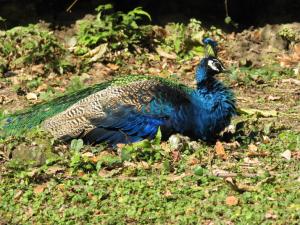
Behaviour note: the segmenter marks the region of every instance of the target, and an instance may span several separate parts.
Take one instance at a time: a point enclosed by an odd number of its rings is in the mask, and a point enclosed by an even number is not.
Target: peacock
[[[46,103],[36,105],[26,111],[9,116],[3,128],[4,134],[9,135],[17,135],[33,127],[40,125],[46,130],[50,132],[54,137],[63,141],[68,141],[80,137],[86,144],[96,144],[102,142],[112,145],[120,143],[133,143],[147,138],[152,140],[160,127],[162,135],[169,135],[173,133],[180,133],[195,139],[199,139],[209,142],[215,141],[222,130],[229,125],[231,119],[236,113],[236,107],[235,98],[232,90],[225,86],[215,78],[215,74],[226,71],[221,61],[215,57],[209,55],[202,59],[196,69],[195,78],[198,85],[195,89],[165,78],[142,75],[130,75],[118,77],[110,81],[98,84],[58,98]]]

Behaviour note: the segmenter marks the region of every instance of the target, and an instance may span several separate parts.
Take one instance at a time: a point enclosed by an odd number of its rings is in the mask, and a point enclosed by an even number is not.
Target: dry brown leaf
[[[248,145],[248,150],[251,151],[257,151],[258,149],[259,148],[255,145],[253,144],[249,144],[251,145]]]
[[[31,67],[31,71],[35,73],[42,74],[44,74],[44,66],[46,65],[42,64],[37,64],[39,65],[34,65]]]
[[[220,169],[214,169],[212,172],[213,175],[215,176],[227,178],[228,177],[236,177],[237,175],[238,174],[234,173],[224,170]]]
[[[293,46],[293,53],[291,54],[284,54],[277,57],[279,61],[281,66],[284,67],[290,67],[295,66],[299,63],[300,59],[300,45],[299,43]]]
[[[44,83],[39,86],[38,87],[36,90],[37,92],[46,91],[48,89],[48,85],[45,83]]]
[[[300,85],[300,80],[295,79],[291,78],[287,79],[283,79],[282,82],[285,83],[295,84],[296,85]]]
[[[276,219],[277,217],[276,213],[275,215],[274,212],[270,211],[266,213],[265,216],[266,219]]]
[[[220,141],[217,141],[215,147],[215,149],[217,156],[225,160],[228,158],[228,157],[222,144]]]
[[[231,177],[227,177],[225,180],[233,189],[234,190],[241,193],[247,191],[251,192],[253,191],[257,191],[257,186],[251,186],[243,184],[240,184],[236,182],[236,180]]]
[[[21,196],[23,193],[22,189],[21,191],[20,189],[14,196],[14,200],[18,200]]]
[[[267,152],[254,152],[252,151],[246,154],[248,155],[246,156],[251,157],[265,157],[269,155],[269,153]]]
[[[245,157],[244,160],[245,163],[252,166],[259,165],[260,163],[258,159],[257,158],[253,158]]]
[[[181,156],[180,152],[176,150],[175,150],[173,151],[172,152],[172,158],[174,162],[176,162],[180,160]]]
[[[178,56],[174,53],[169,53],[160,48],[157,48],[155,49],[158,54],[163,57],[169,59],[176,59],[177,57]]]
[[[166,152],[171,152],[170,145],[166,142],[162,142],[160,145],[162,149]]]
[[[295,44],[293,49],[295,54],[299,56],[300,56],[300,43],[296,43],[298,44]]]
[[[31,92],[27,94],[26,97],[27,100],[37,100],[38,96],[37,98],[37,94]]]
[[[226,199],[226,205],[230,206],[234,206],[237,205],[239,201],[238,198],[237,198],[234,196],[228,196]]]
[[[173,195],[172,194],[171,191],[167,189],[164,194],[165,197],[169,197]]]
[[[95,155],[91,152],[86,152],[81,155],[84,157],[92,157]]]
[[[52,166],[48,168],[46,172],[48,174],[56,174],[58,172],[64,171],[65,169],[65,168],[58,166]]]
[[[116,70],[120,67],[118,65],[110,63],[108,63],[107,66],[108,67],[113,70]]]
[[[65,185],[63,184],[58,184],[57,187],[59,190],[64,191],[65,189]]]
[[[119,143],[116,145],[118,149],[122,149],[125,145],[126,144]]]
[[[42,185],[37,185],[33,190],[35,194],[41,194],[44,190],[46,188],[46,184],[40,184]]]
[[[296,151],[292,153],[292,157],[297,160],[300,160],[300,151]]]

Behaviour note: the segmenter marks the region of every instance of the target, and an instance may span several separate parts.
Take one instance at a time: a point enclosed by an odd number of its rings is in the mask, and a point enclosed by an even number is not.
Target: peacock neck
[[[200,64],[196,69],[196,79],[197,83],[205,83],[208,79],[209,75],[208,77],[209,74],[207,72],[207,68],[203,65]]]

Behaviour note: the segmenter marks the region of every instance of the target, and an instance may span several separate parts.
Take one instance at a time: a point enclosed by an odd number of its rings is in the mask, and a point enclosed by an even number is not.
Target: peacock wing
[[[167,123],[170,117],[175,114],[182,104],[186,104],[189,100],[185,92],[155,80],[143,80],[120,87],[110,87],[87,97],[83,99],[65,111],[45,121],[44,126],[49,131],[58,138],[67,139],[78,137],[83,137],[87,142],[92,143],[107,141],[111,143],[124,143],[136,141],[147,137],[152,138],[157,131],[158,127]]]

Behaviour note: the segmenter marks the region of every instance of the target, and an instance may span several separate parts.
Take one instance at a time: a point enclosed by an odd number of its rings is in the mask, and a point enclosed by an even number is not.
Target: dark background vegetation
[[[44,20],[58,26],[71,24],[78,19],[89,13],[94,13],[94,9],[100,4],[104,4],[109,1],[89,0],[78,0],[75,5],[71,8],[70,12],[65,11],[75,0],[52,0],[48,1],[42,0],[35,0],[31,1],[27,0],[0,0],[0,15],[7,20],[4,26],[8,28],[18,25],[25,25],[29,23],[36,23],[40,20]],[[224,0],[166,0],[162,1],[146,0],[116,0],[109,2],[114,4],[115,10],[120,10],[125,11],[141,5],[145,11],[149,12],[153,19],[153,23],[158,24],[163,24],[167,22],[184,22],[193,17],[204,22],[205,25],[217,25],[230,31],[231,26],[226,26],[224,22],[225,12]],[[239,29],[244,29],[253,26],[262,26],[266,24],[285,23],[300,21],[300,4],[299,0],[228,0],[228,8],[229,14],[235,22],[239,23]]]

